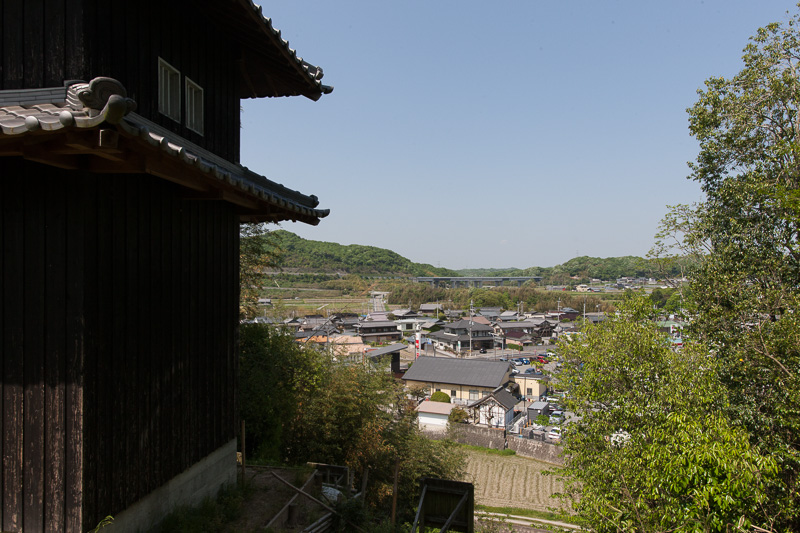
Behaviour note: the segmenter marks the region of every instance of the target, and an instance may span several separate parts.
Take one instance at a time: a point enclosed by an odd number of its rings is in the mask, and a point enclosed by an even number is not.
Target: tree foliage
[[[261,287],[265,285],[265,271],[276,266],[282,252],[273,232],[270,232],[265,224],[241,224],[240,229],[240,317],[245,318],[250,318],[256,314],[258,299],[260,295]]]
[[[460,480],[464,470],[464,456],[451,442],[427,440],[419,431],[414,403],[408,402],[400,385],[386,369],[376,369],[370,365],[336,363],[331,354],[295,342],[291,333],[260,324],[244,324],[241,329],[240,390],[241,417],[246,420],[248,451],[255,458],[299,464],[309,461],[350,466],[359,478],[369,469],[367,502],[378,510],[390,507],[395,462],[399,462],[399,504],[401,509],[410,510],[418,495],[418,478],[422,475]]]
[[[449,276],[456,275],[454,271],[425,264],[415,263],[390,250],[365,245],[344,245],[328,242],[307,240],[285,230],[279,230],[274,233],[286,253],[279,264],[283,268],[325,273],[336,272],[365,275],[398,276]]]
[[[785,25],[773,24],[759,30],[744,50],[742,70],[731,78],[710,78],[689,113],[690,130],[701,146],[689,176],[700,184],[707,198],[699,205],[674,207],[663,223],[654,252],[654,262],[688,273],[691,285],[680,296],[690,325],[681,352],[673,352],[654,332],[646,317],[650,305],[628,308],[599,327],[589,329],[584,341],[565,347],[571,406],[584,416],[566,437],[571,495],[583,494],[575,505],[596,530],[684,531],[800,531],[800,416],[800,200],[800,36],[796,14]]]
[[[724,531],[738,524],[761,524],[767,505],[765,487],[775,478],[776,461],[752,448],[746,432],[730,423],[725,416],[727,403],[715,361],[701,344],[694,344],[679,353],[671,349],[667,338],[656,329],[650,300],[639,295],[622,305],[619,312],[597,326],[586,326],[583,342],[565,343],[561,349],[564,365],[559,381],[569,392],[563,407],[577,415],[564,436],[565,465],[561,473],[568,479],[564,495],[594,531]]]
[[[800,498],[797,491],[800,468],[800,327],[797,314],[800,309],[800,253],[798,246],[800,223],[800,67],[800,19],[797,14],[784,25],[772,24],[758,30],[744,51],[744,68],[732,79],[710,78],[690,114],[690,129],[700,142],[700,153],[692,168],[692,178],[699,182],[708,198],[696,211],[685,241],[696,249],[708,251],[694,273],[692,287],[696,316],[692,332],[712,348],[720,364],[719,374],[730,402],[727,417],[750,435],[751,442],[763,454],[774,457],[779,466],[779,481],[767,488],[777,527],[800,530]]]
[[[442,391],[436,391],[431,395],[430,400],[432,401],[446,403],[450,403],[450,396]]]

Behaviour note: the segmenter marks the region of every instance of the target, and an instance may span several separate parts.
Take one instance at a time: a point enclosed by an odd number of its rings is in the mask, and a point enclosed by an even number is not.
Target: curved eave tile
[[[321,68],[310,64],[297,55],[296,51],[290,47],[289,41],[281,37],[281,31],[273,27],[271,18],[264,16],[262,7],[251,0],[246,0],[250,8],[260,20],[267,32],[272,38],[273,42],[279,46],[284,54],[295,68],[312,86],[313,90],[309,92],[305,91],[300,94],[316,101],[324,94],[330,94],[333,90],[332,86],[323,85],[321,82],[323,76],[323,72]]]
[[[267,178],[242,167],[244,174],[237,175],[191,151],[180,144],[180,140],[174,140],[150,131],[146,128],[123,122],[125,131],[154,147],[158,147],[166,154],[179,160],[184,164],[195,168],[230,186],[261,203],[276,207],[287,212],[286,216],[278,217],[279,220],[297,220],[316,225],[320,219],[329,215],[330,209],[316,209],[317,199],[313,196],[308,196],[270,181]],[[262,184],[253,181],[254,176],[266,183]]]

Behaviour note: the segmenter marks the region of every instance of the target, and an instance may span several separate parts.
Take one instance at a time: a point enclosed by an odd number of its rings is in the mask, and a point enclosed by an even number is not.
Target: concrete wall
[[[454,441],[459,443],[501,450],[505,449],[506,445],[505,431],[501,429],[495,429],[485,428],[464,424],[454,424],[450,426],[449,437]]]
[[[214,498],[222,487],[235,483],[237,474],[236,453],[236,440],[234,439],[201,460],[116,516],[112,525],[102,529],[103,533],[130,533],[152,531],[164,517],[179,506],[196,506],[209,497]]]
[[[549,442],[536,439],[520,438],[514,435],[506,435],[505,431],[501,430],[485,428],[464,424],[454,424],[448,430],[428,426],[423,432],[428,438],[439,440],[449,438],[459,443],[501,450],[508,448],[514,450],[518,455],[556,464],[564,464],[561,456],[562,448]]]
[[[553,444],[539,440],[524,438],[519,438],[515,436],[509,436],[508,441],[508,448],[514,450],[518,455],[556,464],[563,464],[563,458],[560,456],[562,448]]]

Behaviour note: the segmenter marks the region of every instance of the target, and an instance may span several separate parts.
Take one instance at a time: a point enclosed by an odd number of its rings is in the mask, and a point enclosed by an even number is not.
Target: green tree
[[[450,396],[442,391],[435,391],[431,396],[430,400],[432,401],[446,403],[450,403]]]
[[[282,252],[274,233],[269,231],[266,224],[241,224],[240,230],[240,315],[244,318],[252,318],[257,312],[257,302],[266,279],[265,270],[276,267]]]
[[[386,368],[376,368],[371,365],[336,363],[331,353],[296,343],[292,333],[263,324],[243,324],[241,329],[240,358],[240,416],[246,421],[248,453],[251,457],[300,464],[310,461],[350,466],[358,477],[369,471],[367,502],[375,509],[390,509],[395,465],[399,461],[399,505],[402,512],[410,511],[418,495],[418,478],[422,475],[460,480],[464,470],[464,455],[450,442],[428,440],[421,435],[416,416],[416,402],[408,402],[404,389]]]
[[[700,143],[700,152],[692,168],[692,178],[699,182],[708,199],[694,211],[695,220],[685,240],[694,248],[707,251],[692,277],[691,287],[695,309],[692,332],[712,349],[719,363],[719,373],[730,403],[726,414],[735,425],[749,433],[751,441],[761,453],[774,457],[781,471],[776,483],[767,488],[776,529],[800,530],[800,439],[800,318],[800,248],[797,243],[800,228],[800,46],[799,17],[796,13],[785,25],[771,24],[759,30],[743,52],[744,68],[731,79],[711,78],[690,113],[690,130]]]
[[[577,415],[563,436],[565,465],[560,471],[567,481],[564,495],[593,531],[726,531],[740,526],[767,525],[765,511],[769,506],[766,488],[774,481],[777,469],[775,460],[750,444],[747,432],[731,424],[725,415],[728,405],[716,362],[702,343],[691,344],[679,353],[672,350],[666,337],[655,327],[651,300],[644,296],[635,296],[620,306],[619,312],[597,326],[587,326],[581,343],[564,343],[559,347],[564,363],[559,381],[569,391],[563,407]]]

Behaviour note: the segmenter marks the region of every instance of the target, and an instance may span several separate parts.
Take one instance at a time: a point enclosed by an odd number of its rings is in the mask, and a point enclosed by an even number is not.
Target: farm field
[[[546,476],[542,473],[549,468],[548,464],[531,459],[514,455],[506,456],[492,455],[470,450],[467,453],[467,481],[471,481],[475,486],[475,503],[496,507],[509,506],[544,511],[554,507],[560,507],[560,501],[551,497],[552,493],[560,491],[563,487],[554,476]]]

